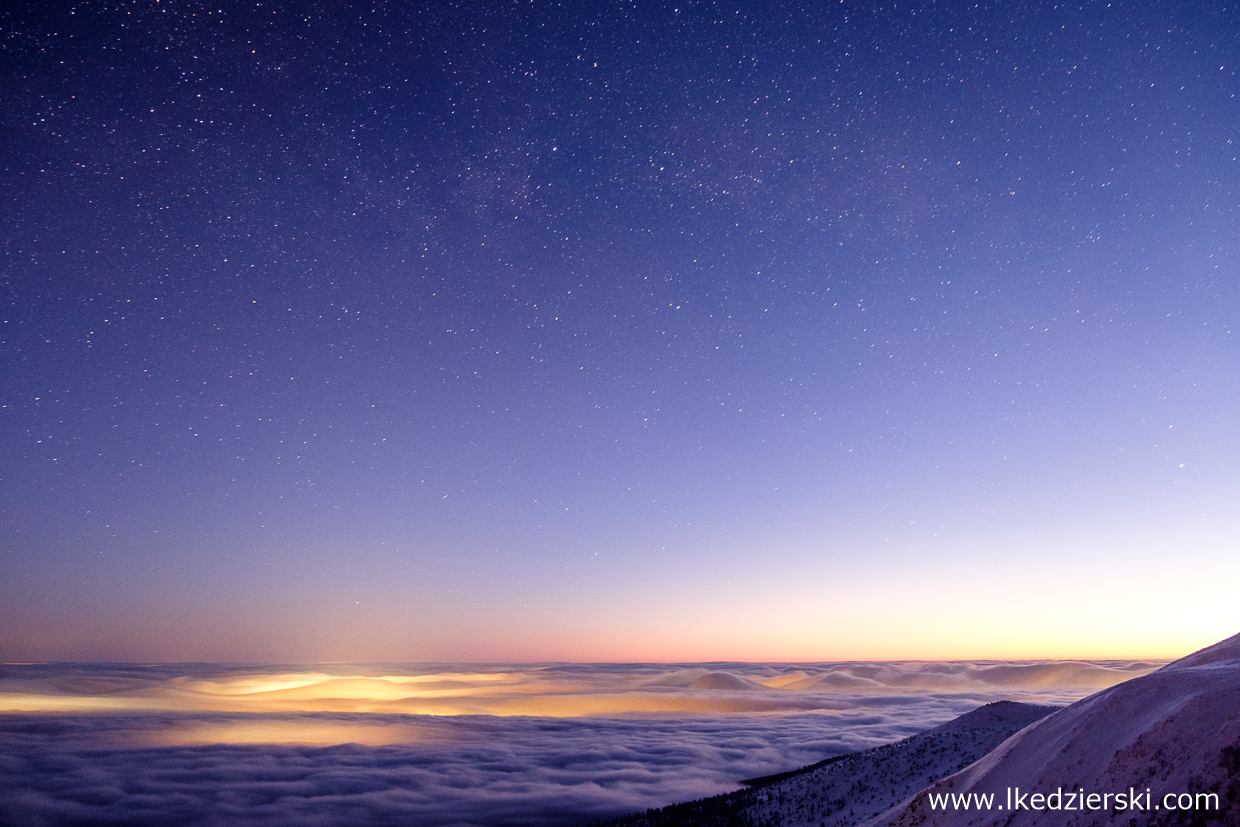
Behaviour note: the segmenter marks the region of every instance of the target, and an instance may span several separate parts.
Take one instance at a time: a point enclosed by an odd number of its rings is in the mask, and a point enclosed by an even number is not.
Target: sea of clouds
[[[0,823],[7,825],[558,825],[577,824],[736,789],[741,781],[902,738],[997,699],[1063,704],[1157,667],[1151,662],[934,663],[523,665],[399,665],[271,667],[204,665],[149,666],[56,664],[0,666]]]

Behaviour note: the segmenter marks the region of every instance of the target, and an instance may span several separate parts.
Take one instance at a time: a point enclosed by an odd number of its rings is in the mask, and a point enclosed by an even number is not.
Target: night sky
[[[833,2],[224,4],[159,2],[5,5],[0,29],[0,660],[661,660],[1100,656],[1177,656],[1236,631],[1240,557],[1240,259],[1240,10],[1233,3]]]

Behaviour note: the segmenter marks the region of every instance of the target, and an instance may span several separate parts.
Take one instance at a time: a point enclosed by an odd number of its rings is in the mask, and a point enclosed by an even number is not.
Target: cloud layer
[[[321,665],[294,667],[234,667],[215,665],[13,665],[0,667],[0,711],[85,711],[380,712],[433,715],[487,714],[561,717],[684,714],[787,713],[849,709],[858,699],[944,693],[989,697],[998,690],[1028,701],[1055,702],[1110,686],[1155,668],[1155,662],[939,662],[784,664],[569,664],[472,666],[400,665]]]
[[[735,789],[740,780],[800,766],[823,758],[895,740],[999,698],[1067,702],[1100,685],[1147,671],[1152,663],[813,664],[809,665],[568,665],[449,668],[350,667],[301,669],[182,667],[4,666],[0,672],[0,705],[14,711],[0,717],[0,822],[17,825],[103,824],[384,825],[567,825]],[[393,712],[432,702],[439,709],[485,710],[489,714],[437,715]],[[543,710],[539,717],[503,713]]]

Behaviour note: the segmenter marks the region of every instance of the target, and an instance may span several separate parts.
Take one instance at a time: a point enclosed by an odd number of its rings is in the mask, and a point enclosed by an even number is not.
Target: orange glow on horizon
[[[601,666],[592,670],[550,666],[408,675],[367,675],[320,672],[243,672],[207,678],[177,677],[100,681],[96,676],[47,680],[0,681],[0,712],[33,713],[157,711],[277,714],[306,713],[366,713],[572,717],[828,712],[849,707],[848,697],[932,693],[992,693],[997,691],[1052,696],[1096,691],[1158,668],[1159,662],[1008,661],[1004,662],[963,662],[843,663],[779,668],[748,664],[708,666]]]
[[[148,747],[193,746],[216,744],[258,745],[263,744],[325,746],[349,743],[377,746],[415,743],[427,740],[427,734],[419,727],[412,725],[372,725],[344,722],[261,720],[241,720],[216,723],[198,722],[179,724],[153,731],[144,731],[134,737],[130,745]]]

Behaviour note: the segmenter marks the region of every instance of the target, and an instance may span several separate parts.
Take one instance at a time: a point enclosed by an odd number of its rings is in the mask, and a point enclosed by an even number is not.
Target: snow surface
[[[1092,695],[1023,729],[977,763],[943,780],[869,823],[869,827],[973,827],[1041,825],[1149,825],[1203,823],[1240,824],[1240,638],[1239,634],[1148,674]],[[1005,803],[1008,787],[1049,794],[1060,788],[1103,794],[1150,790],[1153,807],[1166,794],[1213,792],[1219,794],[1220,808],[1217,812],[1197,811],[1195,819],[1160,808],[1148,812],[1125,810],[1039,812],[1030,810],[931,810],[927,792],[994,793],[996,804]]]

